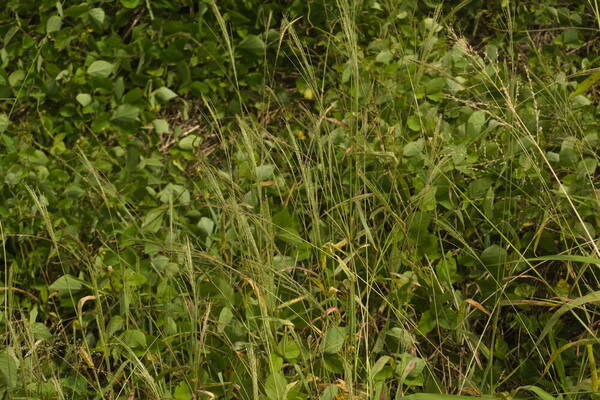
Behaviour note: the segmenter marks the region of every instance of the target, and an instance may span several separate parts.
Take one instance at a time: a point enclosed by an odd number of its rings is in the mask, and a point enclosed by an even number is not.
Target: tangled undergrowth
[[[454,399],[474,397],[505,399],[589,399],[598,397],[598,339],[600,192],[596,189],[599,148],[599,46],[600,10],[596,1],[535,0],[531,1],[309,0],[305,1],[213,0],[9,0],[0,5],[0,240],[0,310],[0,398],[13,399]]]

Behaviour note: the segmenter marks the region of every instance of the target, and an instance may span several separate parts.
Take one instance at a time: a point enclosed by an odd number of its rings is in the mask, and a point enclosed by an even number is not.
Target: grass
[[[266,48],[254,65],[236,44],[232,13],[212,0],[206,7],[214,19],[210,29],[220,49],[236,117],[227,119],[217,96],[184,97],[175,106],[159,105],[177,143],[161,152],[152,140],[117,125],[72,142],[73,149],[57,150],[57,143],[33,135],[34,150],[13,151],[31,162],[31,174],[16,183],[5,183],[0,212],[9,214],[8,223],[0,221],[3,268],[0,374],[2,398],[193,399],[435,399],[488,398],[585,399],[597,397],[597,304],[599,300],[597,224],[598,103],[595,88],[573,96],[579,82],[569,75],[582,58],[584,44],[558,56],[533,40],[533,31],[516,38],[524,17],[517,4],[501,8],[500,20],[510,34],[480,47],[476,37],[452,31],[445,21],[473,21],[465,1],[453,8],[413,9],[394,1],[381,1],[367,13],[361,2],[341,0],[322,6],[328,11],[328,32],[304,25],[303,19],[283,19],[281,27],[266,25]],[[182,132],[195,121],[201,124],[200,145],[184,146]],[[146,0],[138,13],[150,21],[165,13]],[[249,96],[247,86],[254,70],[268,84]],[[598,18],[598,5],[590,1],[583,19]],[[8,131],[2,134],[7,163],[12,162]],[[28,141],[13,122],[16,143]],[[25,110],[21,130],[35,116]],[[189,119],[177,117],[192,109],[200,114]],[[305,29],[318,31],[318,40],[312,42]],[[517,47],[525,42],[532,46],[528,55]],[[374,21],[382,28],[370,35]],[[267,40],[273,26],[277,36]]]

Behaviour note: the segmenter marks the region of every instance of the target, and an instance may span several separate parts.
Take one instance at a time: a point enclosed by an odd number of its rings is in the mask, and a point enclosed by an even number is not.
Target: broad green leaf
[[[36,340],[44,340],[48,339],[52,337],[52,335],[46,326],[46,325],[40,322],[34,322],[31,327],[31,331],[33,335]]]
[[[468,191],[469,197],[473,200],[482,200],[485,196],[488,190],[494,182],[491,178],[485,177],[473,180],[468,187]]]
[[[202,217],[197,224],[197,226],[204,234],[208,236],[212,235],[214,228],[215,224],[212,219],[206,217]]]
[[[404,157],[415,157],[421,155],[423,150],[424,146],[425,143],[423,139],[418,139],[418,140],[411,142],[407,143],[404,147],[403,149],[403,153],[402,153]]]
[[[121,4],[126,8],[132,9],[138,7],[140,3],[140,0],[120,0]]]
[[[509,347],[505,340],[500,336],[499,335],[496,339],[494,346],[494,356],[502,360],[506,359],[507,352],[509,351]]]
[[[278,351],[281,356],[288,360],[294,360],[300,356],[300,348],[296,342],[285,336],[278,345]]]
[[[435,186],[428,185],[420,192],[418,198],[420,199],[419,204],[420,209],[425,212],[429,211],[433,211],[437,206],[437,202],[436,197],[437,187]]]
[[[156,233],[160,228],[162,226],[163,216],[165,212],[165,209],[161,207],[150,210],[143,219],[142,226],[142,231],[149,233]]]
[[[407,349],[414,348],[412,347],[416,344],[416,340],[412,333],[405,329],[398,327],[394,327],[386,332],[386,334],[392,337],[396,338],[401,345],[402,346]]]
[[[181,381],[177,386],[174,392],[174,399],[179,400],[190,400],[194,399],[193,393],[192,392],[188,384],[184,381]]]
[[[407,123],[408,127],[413,131],[418,132],[421,130],[421,123],[420,118],[416,115],[412,115],[408,117]]]
[[[446,80],[445,78],[437,77],[439,78],[435,78],[427,80],[424,84],[425,89],[427,94],[436,93],[441,91],[446,85]]]
[[[547,392],[540,388],[536,386],[532,385],[525,385],[527,386],[522,386],[517,389],[518,390],[527,390],[532,392],[536,394],[540,400],[557,400],[556,398]]]
[[[90,94],[86,93],[81,93],[76,96],[77,103],[78,102],[81,106],[85,107],[89,105],[92,101],[92,98]]]
[[[319,400],[334,400],[338,399],[338,394],[341,389],[340,389],[338,385],[332,384],[325,388],[321,394],[319,398]]]
[[[167,87],[163,86],[155,91],[154,92],[155,97],[160,101],[164,103],[165,103],[178,96],[177,94]]]
[[[165,188],[158,193],[158,197],[163,204],[177,203],[185,205],[189,204],[190,200],[190,193],[188,189],[181,185],[180,185],[170,183],[165,186]]]
[[[88,68],[86,72],[90,75],[95,77],[106,78],[110,76],[114,72],[115,68],[113,64],[103,60],[94,61]]]
[[[258,36],[254,35],[247,35],[240,43],[238,47],[243,52],[257,56],[259,56],[263,54],[265,50],[266,46],[262,39]]]
[[[55,291],[75,291],[80,290],[83,286],[83,282],[79,279],[76,278],[69,274],[65,274],[59,278],[54,281],[49,287],[50,290]]]
[[[8,115],[4,113],[0,113],[0,134],[5,132],[8,128],[10,124],[10,121]]]
[[[137,107],[129,104],[122,104],[116,108],[112,115],[111,120],[116,122],[120,122],[129,123],[137,121],[141,110]]]
[[[325,335],[321,343],[321,352],[328,354],[334,354],[339,352],[343,347],[347,333],[347,329],[344,327],[335,326],[330,328],[326,331]]]
[[[147,342],[145,334],[141,330],[135,329],[129,329],[122,333],[121,338],[126,345],[131,348],[142,348],[142,349],[147,347]]]
[[[46,155],[43,151],[37,149],[27,155],[27,159],[31,162],[38,165],[46,165],[49,161],[48,157]]]
[[[593,103],[591,99],[586,96],[582,94],[571,97],[571,101],[575,108],[582,107],[584,107],[592,104]]]
[[[275,168],[274,165],[263,165],[256,167],[256,175],[258,180],[261,181],[265,181],[271,179],[273,176]]]
[[[124,280],[126,285],[133,288],[141,286],[148,281],[144,274],[135,271],[129,268],[128,267],[125,271],[124,276]]]
[[[81,4],[73,6],[70,7],[65,10],[64,11],[64,15],[70,18],[75,18],[79,17],[89,10],[90,5],[85,3],[81,3]]]
[[[579,83],[575,91],[572,92],[570,96],[573,97],[580,95],[584,93],[593,86],[599,81],[600,81],[600,71],[596,71],[583,81]]]
[[[230,324],[233,319],[234,316],[232,311],[231,308],[227,307],[223,307],[220,312],[219,315],[218,319],[217,332],[222,333],[226,327]]]
[[[375,61],[384,64],[388,64],[393,60],[393,56],[394,56],[392,52],[388,50],[383,50],[385,51],[382,51],[376,56]]]
[[[156,119],[152,121],[155,132],[158,134],[165,134],[169,132],[169,124],[167,120],[163,119]]]
[[[441,283],[451,284],[456,282],[459,278],[457,271],[457,264],[455,259],[449,251],[437,264],[436,267],[436,274]]]
[[[88,11],[88,13],[90,17],[97,25],[101,26],[104,24],[105,18],[105,11],[101,8],[94,8]]]
[[[392,358],[389,356],[381,356],[375,363],[371,368],[371,372],[370,378],[371,380],[375,379],[376,375],[385,367]]]
[[[20,363],[14,352],[11,348],[7,348],[0,352],[0,387],[3,387],[7,389],[13,389],[17,387],[18,379],[18,371]]]
[[[269,400],[285,400],[287,391],[287,382],[285,377],[282,373],[278,371],[273,371],[267,378],[265,382],[265,392]]]
[[[24,80],[26,75],[25,71],[21,69],[17,69],[8,76],[8,81],[10,86],[14,88],[15,87],[16,87]]]
[[[413,394],[400,397],[401,400],[478,400],[498,400],[498,398],[494,396],[480,396],[480,397],[461,395],[451,395],[431,393],[420,393],[418,394]]]
[[[123,329],[124,325],[124,319],[120,316],[118,315],[114,315],[109,321],[107,327],[107,334],[108,336],[112,336],[116,333]]]
[[[472,135],[477,135],[481,132],[484,125],[486,121],[486,115],[484,111],[477,110],[472,113],[469,117],[467,124],[467,134]]]
[[[507,251],[503,248],[497,245],[493,245],[488,247],[482,252],[480,257],[484,264],[491,266],[499,265],[504,264],[507,260]]]
[[[400,357],[399,361],[396,365],[395,371],[397,376],[399,377],[400,382],[408,386],[422,386],[424,380],[423,371],[426,366],[426,362],[421,358],[408,353],[403,353]]]
[[[46,26],[46,33],[48,34],[59,31],[61,29],[62,25],[62,18],[59,16],[55,15],[50,17],[47,21]]]
[[[418,330],[421,334],[425,335],[431,331],[436,325],[436,321],[434,313],[430,310],[426,310],[421,316],[418,325]]]
[[[178,147],[183,150],[193,150],[199,146],[202,142],[202,138],[196,135],[192,134],[191,134],[182,138],[178,143]]]

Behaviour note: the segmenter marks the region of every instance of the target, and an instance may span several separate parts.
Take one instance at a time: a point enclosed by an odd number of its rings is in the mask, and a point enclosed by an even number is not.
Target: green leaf
[[[163,216],[165,212],[165,209],[161,207],[150,210],[143,219],[142,226],[142,231],[149,233],[156,233],[160,228],[162,226]]]
[[[47,21],[46,26],[46,33],[48,34],[59,31],[61,29],[62,25],[62,18],[59,16],[55,15],[50,17]]]
[[[505,340],[500,336],[499,335],[496,339],[494,346],[494,356],[502,360],[506,359],[507,352],[509,351],[509,347]]]
[[[437,263],[436,268],[436,274],[439,280],[443,283],[451,284],[456,282],[460,276],[457,273],[457,265],[456,261],[450,252]]]
[[[117,107],[117,108],[113,113],[111,120],[117,122],[129,123],[137,121],[141,110],[137,107],[129,104],[124,104]]]
[[[144,349],[147,347],[147,343],[145,334],[140,330],[134,329],[129,329],[122,333],[121,338],[125,344],[131,348],[140,348]]]
[[[407,121],[408,128],[418,133],[421,129],[421,125],[420,118],[416,115],[410,115]]]
[[[24,70],[18,69],[11,73],[8,78],[9,85],[13,88],[17,86],[25,79],[26,75]]]
[[[600,71],[596,71],[583,81],[579,83],[575,91],[571,93],[570,97],[575,97],[584,93],[593,86],[599,81],[600,81]]]
[[[240,43],[238,47],[241,51],[251,55],[260,56],[265,52],[266,46],[262,39],[258,36],[254,35],[247,35]]]
[[[81,93],[76,96],[77,103],[78,102],[81,106],[85,107],[89,105],[92,101],[92,97],[90,94],[86,93]]]
[[[401,400],[478,400],[498,400],[498,398],[491,396],[480,396],[480,397],[460,395],[451,395],[431,393],[421,393],[417,394],[413,394],[405,396],[400,397]]]
[[[165,204],[169,204],[172,202],[176,204],[178,203],[184,205],[189,204],[190,200],[190,192],[184,186],[170,183],[165,186],[166,187],[157,194],[161,202]]]
[[[184,137],[179,141],[178,146],[180,149],[185,150],[193,150],[199,146],[202,142],[202,138],[196,135],[191,134]]]
[[[165,103],[178,96],[177,94],[167,87],[164,86],[154,91],[153,95],[160,101],[164,103]]]
[[[493,245],[488,247],[482,252],[480,257],[484,264],[491,266],[495,266],[504,264],[507,260],[507,251],[503,248],[497,245]]]
[[[228,307],[223,307],[220,312],[219,315],[218,319],[217,332],[222,333],[226,327],[230,324],[233,319],[234,316],[232,310]]]
[[[285,336],[278,345],[278,351],[280,355],[286,359],[291,361],[297,359],[301,353],[300,348],[296,342],[292,340]]]
[[[484,125],[486,121],[486,116],[485,112],[477,110],[472,113],[469,117],[467,124],[467,134],[471,136],[473,135],[477,135],[481,132]]]
[[[167,134],[169,131],[169,124],[167,120],[163,119],[156,119],[152,121],[155,132],[158,134]]]
[[[287,382],[284,375],[280,371],[275,371],[267,377],[265,384],[265,392],[269,400],[286,400]]]
[[[50,290],[55,291],[65,291],[67,292],[72,291],[76,291],[81,289],[84,283],[79,279],[76,278],[69,274],[65,274],[59,278],[54,281],[49,287]]]
[[[506,270],[504,266],[507,261],[508,255],[507,251],[503,248],[497,245],[493,245],[488,247],[481,253],[480,258],[483,263],[487,268],[490,273],[494,279],[502,279]]]
[[[375,61],[384,64],[388,64],[392,61],[393,57],[393,53],[392,52],[388,50],[384,50],[379,53],[378,54],[375,59]]]
[[[335,384],[330,384],[332,385],[327,386],[319,398],[319,400],[334,400],[338,399],[338,394],[340,390],[339,386]]]
[[[522,390],[526,390],[530,391],[534,393],[538,396],[539,399],[544,400],[556,400],[556,398],[547,392],[540,388],[536,386],[532,385],[525,385],[527,386],[522,386],[517,389],[517,391]]]
[[[104,24],[105,18],[105,13],[103,9],[101,8],[94,8],[88,11],[88,13],[90,17],[97,25],[101,26]]]
[[[192,400],[194,397],[192,392],[188,384],[185,381],[181,381],[177,386],[174,392],[174,398],[177,400]]]
[[[434,78],[429,80],[424,83],[425,90],[427,94],[430,94],[440,92],[446,85],[446,80],[445,78],[437,77],[439,78]]]
[[[106,61],[102,60],[95,61],[88,67],[87,72],[90,76],[102,78],[107,78],[113,73],[115,69],[114,65]]]
[[[402,153],[404,157],[415,157],[421,155],[424,147],[425,143],[423,139],[418,139],[418,140],[411,142],[407,143],[404,147],[403,149],[403,153]]]
[[[5,132],[8,128],[10,124],[10,120],[7,114],[3,113],[0,113],[0,134]]]
[[[123,329],[124,325],[124,320],[121,316],[117,315],[111,317],[107,326],[107,334],[108,336],[112,336],[116,333]]]
[[[138,7],[140,3],[140,0],[120,0],[122,5],[126,8],[132,9]]]
[[[52,335],[48,329],[44,324],[40,322],[35,322],[37,323],[33,323],[31,327],[31,331],[34,337],[34,339],[39,340],[44,340],[48,339],[52,337]]]
[[[334,354],[339,352],[343,347],[345,340],[347,331],[348,330],[344,327],[335,326],[328,329],[321,343],[321,352],[328,354]]]
[[[275,168],[274,165],[262,165],[257,167],[256,168],[256,176],[259,181],[265,181],[272,178],[274,173]]]
[[[64,15],[70,18],[75,18],[79,17],[89,10],[89,4],[83,3],[78,5],[72,6],[68,8],[64,11]]]
[[[372,365],[370,373],[371,373],[370,380],[374,380],[377,374],[382,371],[382,370],[386,365],[392,358],[389,356],[382,356]]]
[[[20,363],[14,352],[10,347],[0,352],[0,386],[9,389],[14,389],[17,387],[18,379],[18,371]]]
[[[212,219],[206,217],[202,217],[197,224],[197,227],[207,236],[208,236],[212,235],[214,228],[215,224]]]
[[[426,366],[425,360],[408,353],[403,353],[400,357],[399,361],[396,365],[395,372],[398,377],[400,382],[408,386],[422,386],[424,381],[423,371]]]
[[[427,310],[422,314],[418,324],[418,329],[421,334],[425,335],[431,331],[436,325],[436,321],[434,313],[431,310]]]

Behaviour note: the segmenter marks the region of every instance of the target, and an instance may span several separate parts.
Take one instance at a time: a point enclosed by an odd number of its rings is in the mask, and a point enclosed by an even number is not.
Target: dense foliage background
[[[598,337],[600,196],[597,171],[599,152],[600,8],[596,0],[465,1],[361,0],[5,0],[0,6],[0,273],[0,399],[400,399],[447,399],[486,395],[492,398],[583,399],[598,398]]]

